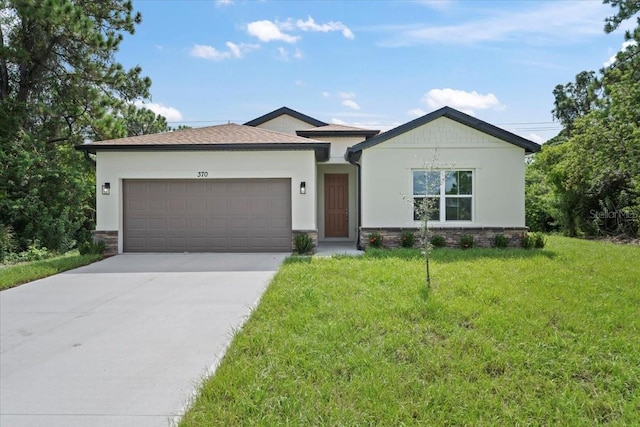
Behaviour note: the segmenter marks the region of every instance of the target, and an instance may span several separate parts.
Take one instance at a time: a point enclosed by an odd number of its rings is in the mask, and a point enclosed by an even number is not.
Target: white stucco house
[[[432,198],[435,206],[430,223],[434,234],[442,234],[453,246],[461,234],[473,234],[481,245],[499,232],[515,240],[525,230],[524,195],[525,154],[540,151],[538,144],[451,108],[445,107],[383,133],[373,130],[329,124],[284,107],[243,124],[228,124],[81,144],[76,149],[96,155],[97,211],[95,238],[106,242],[110,252],[205,252],[290,251],[295,234],[308,233],[318,245],[330,241],[348,242],[361,247],[367,243],[366,235],[374,231],[381,232],[386,246],[397,246],[400,232],[419,228],[410,199]]]

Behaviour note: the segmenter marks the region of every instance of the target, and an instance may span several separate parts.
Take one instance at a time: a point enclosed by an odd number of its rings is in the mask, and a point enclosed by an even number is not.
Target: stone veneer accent
[[[466,228],[451,228],[435,227],[429,229],[431,236],[441,235],[445,237],[447,247],[459,247],[460,240],[461,236],[466,234],[474,236],[475,247],[491,247],[491,243],[494,236],[498,234],[502,234],[509,238],[509,247],[520,247],[519,237],[528,231],[528,227],[512,227],[508,228],[498,227]],[[369,247],[368,235],[373,232],[379,232],[382,237],[382,243],[384,248],[396,248],[401,247],[400,238],[403,231],[408,230],[413,231],[415,236],[415,241],[414,246],[419,245],[419,229],[415,228],[360,228],[360,237],[363,246]]]
[[[116,255],[118,252],[118,230],[111,231],[95,230],[92,231],[93,237],[93,242],[104,241],[105,243],[105,250],[104,255]]]
[[[292,251],[295,251],[295,236],[298,235],[303,234],[307,234],[311,237],[313,244],[313,251],[315,252],[316,249],[318,245],[318,231],[316,230],[292,230],[292,238],[291,245]]]

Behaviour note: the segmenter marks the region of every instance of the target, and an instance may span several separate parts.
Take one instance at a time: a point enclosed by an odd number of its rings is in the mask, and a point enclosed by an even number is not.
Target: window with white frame
[[[426,198],[429,208],[429,220],[442,222],[451,221],[471,221],[473,217],[472,209],[473,205],[473,170],[443,170],[439,171],[427,170],[412,170],[414,213],[414,220],[421,220],[420,208]]]

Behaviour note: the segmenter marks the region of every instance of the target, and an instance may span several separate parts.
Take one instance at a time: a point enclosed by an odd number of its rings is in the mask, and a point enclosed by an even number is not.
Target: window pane
[[[445,188],[446,194],[453,195],[472,195],[472,171],[450,171],[445,173]]]
[[[458,181],[457,172],[453,171],[449,171],[445,173],[445,190],[446,194],[451,195],[455,195],[459,194],[458,191]]]
[[[413,195],[417,196],[424,195],[440,195],[440,171],[413,171]]]
[[[440,211],[439,207],[440,197],[432,197],[426,199],[426,205],[425,202],[425,198],[414,198],[414,221],[421,221],[423,218],[423,213],[428,209],[430,221],[440,221]]]
[[[471,204],[472,199],[465,197],[463,198],[446,198],[445,202],[446,204],[446,221],[470,221],[472,218],[471,212],[472,202]]]
[[[458,174],[459,193],[457,194],[464,195],[472,195],[472,171],[459,171]]]
[[[413,195],[426,195],[426,171],[413,171]]]

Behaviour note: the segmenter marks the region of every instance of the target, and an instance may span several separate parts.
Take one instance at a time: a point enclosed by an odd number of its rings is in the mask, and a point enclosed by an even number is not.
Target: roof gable
[[[321,126],[325,126],[328,124],[321,121],[296,111],[287,107],[282,107],[278,109],[252,120],[248,121],[243,125],[250,126],[258,126],[269,121],[274,119],[282,115],[288,115],[311,125],[317,127]]]
[[[388,131],[371,138],[348,149],[347,157],[350,157],[364,150],[431,122],[439,118],[444,117],[448,118],[461,124],[472,128],[524,149],[526,153],[532,153],[540,151],[540,145],[498,127],[449,107],[444,107],[440,109],[425,115]]]

